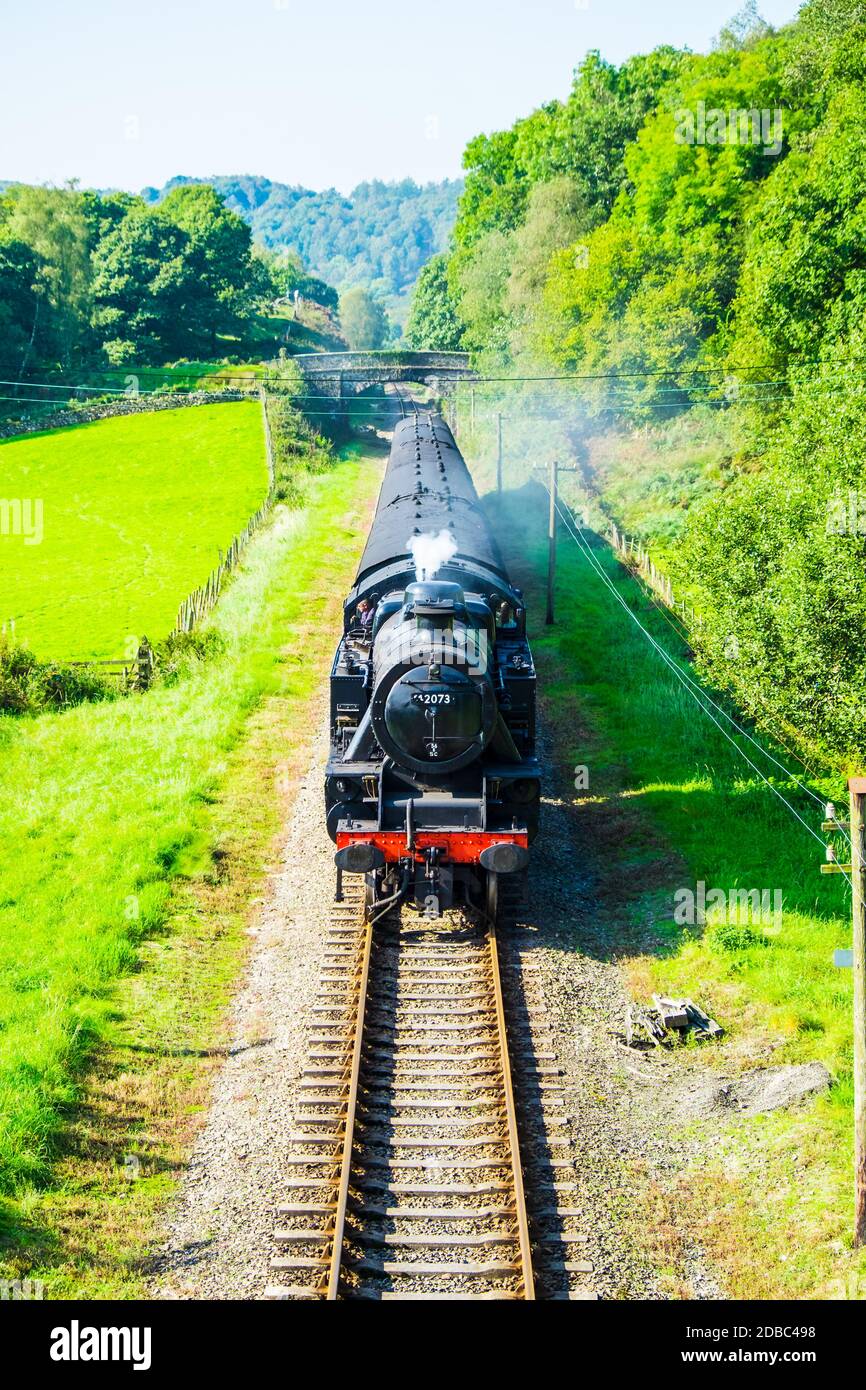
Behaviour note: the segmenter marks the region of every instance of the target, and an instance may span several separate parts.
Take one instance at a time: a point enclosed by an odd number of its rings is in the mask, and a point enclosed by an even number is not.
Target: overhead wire
[[[753,743],[759,750],[779,767],[794,784],[821,803],[821,798],[804,784],[749,734],[711,698],[703,688],[683,671],[679,664],[652,635],[632,610],[581,535],[571,511],[557,498],[556,511],[581,553],[594,571],[693,700],[740,756],[781,802],[789,812],[822,847],[827,847],[823,839],[753,761],[711,711],[706,702],[719,712]],[[850,878],[843,871],[843,875],[850,886]],[[550,496],[550,490],[545,482],[545,489]]]

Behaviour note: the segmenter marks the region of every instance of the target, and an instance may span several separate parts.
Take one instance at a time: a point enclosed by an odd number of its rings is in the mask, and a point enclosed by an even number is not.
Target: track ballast
[[[299,1087],[292,1147],[287,1159],[285,1200],[280,1204],[270,1299],[474,1300],[587,1299],[595,1295],[574,1277],[592,1272],[586,1262],[570,1258],[585,1238],[568,1230],[581,1211],[568,1203],[576,1192],[558,1067],[533,983],[532,967],[518,947],[527,935],[460,918],[433,922],[398,912],[372,925],[364,920],[362,896],[353,888],[333,911],[310,1027],[310,1049]]]

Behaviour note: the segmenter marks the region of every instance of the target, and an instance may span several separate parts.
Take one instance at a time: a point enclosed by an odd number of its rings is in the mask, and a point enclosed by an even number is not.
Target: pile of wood
[[[690,999],[677,1000],[653,994],[651,1006],[629,1005],[626,1017],[626,1040],[629,1047],[639,1047],[647,1045],[658,1046],[676,1041],[683,1041],[690,1036],[703,1040],[720,1037],[724,1030]]]

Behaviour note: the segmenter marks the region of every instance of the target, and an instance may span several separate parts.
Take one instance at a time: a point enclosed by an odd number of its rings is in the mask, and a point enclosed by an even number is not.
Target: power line
[[[706,706],[705,699],[726,718],[731,719],[706,693],[697,683],[692,681],[668,652],[656,640],[628,605],[581,536],[570,510],[557,499],[555,505],[558,514],[572,538],[594,571],[672,672],[681,685],[737,752],[812,837],[825,849],[825,842],[748,756]],[[820,798],[803,784],[759,744],[752,738],[753,743],[783,770],[792,782],[820,802]],[[745,733],[735,721],[731,720],[740,731]],[[545,482],[545,490],[551,495]]]

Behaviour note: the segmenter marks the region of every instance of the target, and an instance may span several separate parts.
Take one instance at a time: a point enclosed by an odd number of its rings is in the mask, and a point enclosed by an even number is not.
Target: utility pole
[[[826,864],[822,866],[822,873],[850,873],[852,893],[853,949],[849,957],[847,952],[837,952],[837,964],[853,966],[854,1082],[854,1145],[855,1201],[854,1244],[857,1249],[866,1246],[866,819],[866,777],[859,776],[849,779],[850,819],[847,823],[836,819],[835,807],[828,803],[823,829],[829,833],[849,831],[851,843],[851,864],[847,865],[837,863],[833,847],[828,847]]]
[[[475,387],[470,388],[470,434],[474,438],[476,414],[475,411],[476,406]]]
[[[849,780],[850,804],[850,829],[852,852],[853,975],[854,999],[855,1213],[855,1247],[866,1246],[866,883],[863,876],[866,871],[866,833],[864,829],[864,803],[866,799],[866,777],[856,777]]]
[[[501,412],[497,412],[497,493],[502,494],[503,452],[503,417]]]
[[[557,460],[552,460],[550,465],[548,490],[549,494],[549,526],[548,531],[549,547],[546,626],[552,625],[555,621],[554,610],[554,597],[556,562],[556,532],[559,466]]]

